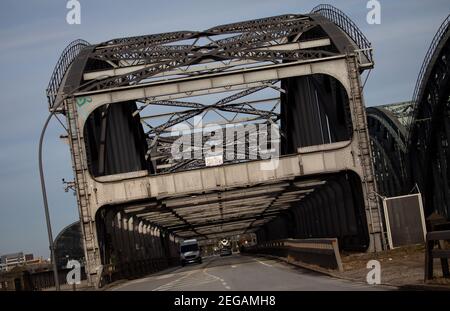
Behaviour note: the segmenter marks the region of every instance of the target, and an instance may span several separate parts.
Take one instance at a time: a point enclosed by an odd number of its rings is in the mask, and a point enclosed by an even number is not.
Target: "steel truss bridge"
[[[379,193],[386,196],[391,196],[408,194],[415,185],[422,192],[426,217],[436,213],[442,222],[447,222],[446,226],[450,228],[450,152],[449,148],[450,126],[449,118],[450,114],[450,16],[443,21],[432,41],[422,64],[416,84],[411,102],[367,108],[369,130],[373,148],[373,156]]]
[[[68,46],[57,63],[47,91],[50,111],[64,117],[67,125],[88,274],[91,282],[100,286],[103,271],[112,264],[118,277],[126,277],[145,272],[150,261],[176,258],[178,240],[188,238],[204,240],[243,234],[255,234],[260,242],[281,238],[338,237],[341,248],[348,250],[375,251],[383,248],[382,224],[376,186],[360,76],[374,65],[371,45],[355,24],[342,12],[332,6],[320,5],[308,14],[289,14],[218,26],[201,31],[184,31],[115,39],[92,45],[84,41],[75,41]],[[174,158],[171,152],[174,142],[187,136],[193,143],[191,149],[184,150],[183,155],[201,154],[193,159],[188,157]],[[216,166],[206,166],[206,151],[212,151],[224,160]],[[222,135],[232,125],[245,131],[239,138]],[[269,126],[280,130],[266,136],[266,146],[261,146],[260,134]],[[268,159],[260,155],[262,150],[279,151],[279,158]],[[212,124],[220,126],[209,132],[199,130]],[[233,157],[225,157],[225,150],[231,146]]]

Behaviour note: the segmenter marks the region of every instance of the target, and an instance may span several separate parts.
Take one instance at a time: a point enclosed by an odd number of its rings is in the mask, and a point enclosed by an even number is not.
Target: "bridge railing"
[[[421,68],[419,72],[415,87],[414,89],[412,101],[413,101],[414,110],[410,119],[408,122],[408,128],[410,128],[416,118],[417,112],[418,102],[422,96],[423,91],[425,87],[424,83],[426,83],[425,78],[427,71],[433,56],[434,56],[437,47],[448,30],[450,26],[450,15],[448,15],[439,28],[432,41],[423,60]]]
[[[53,71],[48,85],[46,91],[49,106],[49,110],[52,110],[56,100],[61,83],[64,77],[67,70],[72,63],[76,57],[84,47],[89,46],[89,42],[79,39],[74,41],[73,41],[63,50]]]
[[[374,61],[372,51],[372,46],[369,40],[365,36],[359,28],[345,13],[333,6],[328,4],[322,4],[317,6],[312,9],[311,13],[319,14],[323,16],[331,21],[344,31],[356,44],[359,48],[357,52],[361,53],[367,58],[368,64],[373,65]]]
[[[101,267],[99,284],[97,284],[97,287],[102,287],[107,284],[118,280],[130,278],[134,278],[146,275],[160,271],[180,264],[180,260],[179,257],[161,257],[159,258],[152,258],[137,260],[132,260],[132,261],[114,264],[108,264]]]
[[[53,270],[50,268],[46,268],[42,270],[35,271],[29,270],[24,267],[21,269],[15,270],[4,273],[0,276],[0,291],[39,291],[55,287],[55,282]],[[67,284],[67,274],[72,270],[67,268],[60,268],[58,270],[59,282],[61,286]],[[84,266],[81,267],[80,276],[81,280],[86,280],[87,277]]]
[[[242,250],[243,253],[268,255],[287,258],[288,262],[292,261],[320,266],[329,269],[343,270],[342,262],[339,251],[338,242],[337,238],[321,238],[319,239],[290,239],[270,241],[255,245],[256,246],[244,247]]]
[[[444,278],[450,278],[449,264],[448,261],[450,258],[450,249],[445,248],[445,241],[450,241],[450,230],[445,231],[436,231],[428,232],[426,236],[426,246],[425,267],[425,271],[424,276],[426,281],[433,279],[434,258],[439,258],[441,262],[442,274]],[[434,248],[437,244],[438,248]]]

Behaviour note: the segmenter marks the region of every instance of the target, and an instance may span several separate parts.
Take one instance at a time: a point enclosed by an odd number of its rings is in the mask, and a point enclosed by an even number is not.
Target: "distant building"
[[[20,266],[27,266],[31,265],[40,264],[44,262],[43,258],[39,258],[35,259],[33,254],[25,254],[25,256],[23,252],[16,252],[18,253],[14,253],[3,255],[0,258],[0,271],[10,271],[14,268]]]
[[[23,252],[17,252],[19,253],[14,253],[3,255],[0,257],[1,265],[1,270],[4,271],[8,271],[12,269],[12,268],[22,264],[25,262],[25,258]]]
[[[1,257],[1,262],[2,264],[6,264],[11,263],[11,264],[25,261],[25,258],[23,252],[17,252],[19,253],[14,253],[3,255]]]

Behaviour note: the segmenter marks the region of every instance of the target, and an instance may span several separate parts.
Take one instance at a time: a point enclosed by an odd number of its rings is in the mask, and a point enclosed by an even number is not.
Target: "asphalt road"
[[[349,291],[372,290],[387,290],[388,288],[336,279],[303,269],[292,266],[280,261],[264,258],[258,258],[233,254],[233,256],[204,258],[203,263],[168,269],[144,278],[125,282],[110,289],[116,291],[247,291],[251,290],[258,291],[319,290],[331,291],[338,290]]]

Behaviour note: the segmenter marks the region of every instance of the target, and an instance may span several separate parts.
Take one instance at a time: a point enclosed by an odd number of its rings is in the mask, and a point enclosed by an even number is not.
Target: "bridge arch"
[[[450,15],[444,21],[433,39],[422,65],[415,88],[413,99],[415,105],[413,117],[410,124],[409,145],[409,152],[411,160],[413,178],[417,181],[419,187],[424,197],[424,205],[427,216],[434,212],[450,221],[450,160],[449,140],[450,136],[450,47]]]
[[[404,194],[409,192],[413,186],[410,181],[408,152],[407,147],[407,129],[399,120],[390,109],[394,109],[392,106],[381,106],[379,107],[371,107],[367,108],[367,113],[368,125],[372,146],[373,159],[379,194],[385,196],[390,197]],[[398,111],[408,109],[409,102],[395,107]]]

